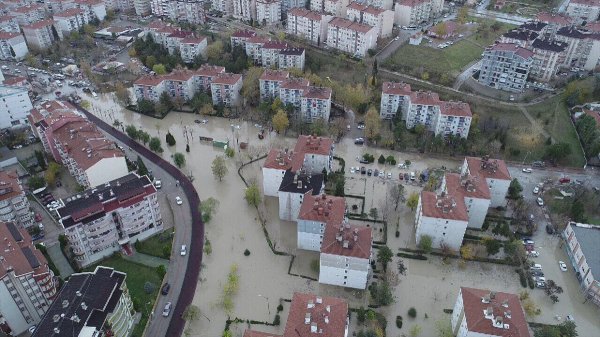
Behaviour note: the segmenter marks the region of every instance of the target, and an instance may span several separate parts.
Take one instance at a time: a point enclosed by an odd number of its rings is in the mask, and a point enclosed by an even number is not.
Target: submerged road
[[[166,277],[172,288],[172,294],[177,296],[177,300],[171,300],[175,306],[169,317],[161,317],[162,306],[157,306],[153,316],[146,330],[146,336],[157,337],[177,337],[182,335],[185,325],[183,314],[185,310],[192,302],[197,285],[203,255],[204,227],[199,209],[200,199],[191,181],[177,168],[147,148],[133,140],[123,133],[111,126],[80,106],[74,105],[101,129],[129,147],[147,161],[159,167],[174,179],[178,180],[189,206],[189,217],[183,216],[181,220],[189,221],[176,221],[176,237],[173,241],[188,245],[188,253],[186,257],[180,257],[178,253],[178,245],[173,245],[176,253],[170,261]],[[159,295],[158,301],[167,301]]]

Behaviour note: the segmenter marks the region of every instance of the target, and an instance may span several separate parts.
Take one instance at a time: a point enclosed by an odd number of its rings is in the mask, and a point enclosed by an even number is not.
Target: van
[[[530,268],[531,270],[542,271],[542,265],[540,264],[533,264]]]
[[[415,180],[415,174],[414,172],[410,172],[410,180],[413,181]]]

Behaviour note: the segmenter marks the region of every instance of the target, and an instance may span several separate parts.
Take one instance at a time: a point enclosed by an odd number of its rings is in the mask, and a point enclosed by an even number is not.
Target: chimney
[[[311,319],[311,315],[310,313],[306,313],[305,316],[305,324],[310,324]]]
[[[343,248],[349,248],[349,242],[348,240],[344,240],[343,243]]]
[[[312,324],[311,322],[311,333],[317,333],[318,329],[317,328],[317,324],[313,322]]]
[[[316,302],[317,304],[321,304],[323,303],[322,298],[322,297],[317,296],[316,298]]]

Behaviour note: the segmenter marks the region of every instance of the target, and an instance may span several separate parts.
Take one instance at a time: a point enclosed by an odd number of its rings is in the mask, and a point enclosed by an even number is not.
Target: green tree
[[[35,190],[43,187],[46,186],[46,182],[44,178],[36,175],[34,175],[30,177],[28,181],[28,185],[31,190]]]
[[[201,202],[199,208],[199,209],[201,213],[203,222],[208,224],[211,220],[214,214],[217,210],[220,204],[218,200],[214,198],[210,197]]]
[[[138,139],[143,142],[144,146],[145,145],[150,141],[151,137],[149,133],[145,131],[139,130],[138,135]]]
[[[173,155],[174,162],[178,168],[185,166],[186,161],[185,156],[181,153],[178,152]]]
[[[544,156],[545,158],[555,162],[558,162],[565,158],[571,154],[572,150],[569,144],[562,142],[558,142],[560,143],[553,144],[547,147]]]
[[[147,173],[149,173],[147,168],[141,157],[141,156],[138,155],[137,158],[137,171],[140,176],[144,176],[149,174]]]
[[[286,113],[283,109],[279,109],[273,117],[272,119],[272,123],[275,130],[280,134],[286,130],[289,125],[289,121],[288,117]]]
[[[562,337],[578,337],[578,333],[576,330],[576,324],[574,321],[568,320],[559,325],[559,329]]]
[[[149,144],[149,148],[153,151],[158,153],[162,153],[164,151],[160,140],[158,137],[152,137],[150,140]]]
[[[418,193],[414,192],[410,194],[406,202],[407,208],[408,206],[411,210],[412,212],[418,206],[419,198],[420,198]]]
[[[163,75],[167,73],[167,71],[165,65],[161,64],[155,64],[152,68],[153,71],[158,75]]]
[[[225,155],[229,158],[233,158],[235,154],[235,152],[233,148],[231,147],[227,147],[225,150]]]
[[[371,106],[367,112],[365,119],[365,126],[364,133],[366,137],[370,140],[375,140],[379,136],[381,127],[381,120],[376,108]]]
[[[224,159],[222,156],[218,156],[213,160],[211,168],[214,176],[220,180],[218,181],[222,181],[223,177],[227,174],[228,170]]]
[[[458,10],[457,17],[457,21],[462,24],[464,24],[467,22],[469,14],[468,12],[468,8],[467,6],[463,6]]]
[[[139,130],[133,125],[128,125],[125,129],[125,131],[129,137],[135,140],[137,140],[139,136]]]
[[[502,243],[499,241],[490,237],[486,237],[483,241],[488,255],[493,255],[497,254],[502,246]]]
[[[244,197],[248,204],[252,206],[257,207],[261,202],[261,198],[260,191],[258,187],[255,183],[253,183],[246,189]]]
[[[160,278],[163,278],[166,274],[167,271],[165,265],[161,264],[156,267],[156,271]]]
[[[420,336],[422,329],[418,324],[414,324],[409,331],[409,336],[412,337],[416,337]]]
[[[183,315],[183,319],[187,321],[193,321],[197,320],[200,314],[200,310],[197,306],[192,304],[187,307],[184,311]]]
[[[427,253],[431,252],[432,248],[433,240],[431,236],[427,235],[422,235],[419,241],[419,248],[423,250],[426,254]]]
[[[150,100],[142,99],[137,101],[137,106],[140,113],[145,114],[151,114],[155,112],[155,103]]]
[[[166,143],[170,146],[174,146],[176,143],[176,141],[173,135],[172,135],[169,130],[167,134],[166,135],[166,139],[165,137]]]
[[[45,175],[45,179],[48,185],[54,185],[59,174],[61,167],[58,163],[54,162],[50,162],[46,171]]]
[[[206,238],[203,250],[206,255],[209,256],[211,255],[212,251],[212,247],[211,242],[207,239]]]
[[[36,160],[40,169],[45,170],[47,166],[46,160],[45,156],[43,152],[39,150],[35,150],[35,154]]]
[[[511,199],[516,200],[522,198],[521,191],[522,193],[523,189],[517,178],[514,178],[511,182],[509,186],[508,193],[508,198]]]
[[[570,215],[572,220],[580,223],[587,222],[587,219],[585,215],[585,210],[583,202],[581,200],[577,199],[572,203],[570,211]]]
[[[115,86],[115,94],[117,98],[117,99],[122,105],[127,106],[131,104],[131,100],[130,95],[128,90],[121,82],[117,82]]]
[[[245,99],[246,103],[253,107],[258,106],[260,100],[260,96],[259,79],[264,71],[264,69],[260,67],[250,67],[244,76],[241,91],[241,96]]]
[[[383,154],[379,156],[378,161],[379,164],[385,164],[386,159],[383,155]]]
[[[384,245],[380,247],[377,256],[377,261],[381,263],[383,267],[385,273],[386,270],[387,272],[387,266],[388,262],[392,261],[393,253],[389,247]]]
[[[371,284],[370,288],[370,292],[371,296],[376,304],[381,306],[385,306],[389,305],[394,302],[394,297],[390,286],[386,280],[376,283]]]

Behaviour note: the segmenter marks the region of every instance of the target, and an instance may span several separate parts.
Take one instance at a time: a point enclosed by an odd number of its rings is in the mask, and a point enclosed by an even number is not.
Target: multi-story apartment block
[[[556,33],[559,28],[565,27],[573,25],[573,18],[563,13],[559,13],[541,12],[536,17],[535,21],[524,24],[520,26],[526,29],[535,31],[541,33],[542,37],[550,37]]]
[[[569,222],[562,234],[562,236],[566,243],[565,248],[569,257],[571,267],[576,271],[579,282],[585,297],[600,307],[600,277],[598,276],[600,272],[600,254],[598,254],[598,242],[600,242],[600,226]]]
[[[309,87],[309,81],[303,78],[289,78],[281,83],[280,88],[279,97],[284,105],[291,104],[297,109],[301,108],[300,107],[301,101],[304,91]]]
[[[61,289],[56,298],[33,333],[32,337],[40,337],[103,336],[126,337],[130,335],[133,329],[135,312],[126,283],[126,274],[105,266],[98,266],[93,272],[73,273]]]
[[[54,27],[54,20],[43,20],[27,25],[23,25],[22,28],[27,44],[29,49],[41,51],[49,48],[56,42],[63,39],[62,31],[58,30]]]
[[[289,34],[298,36],[318,45],[327,40],[327,27],[328,23],[332,18],[331,16],[313,11],[310,11],[303,8],[294,8],[289,11],[287,15],[287,20],[286,32]]]
[[[148,16],[152,14],[151,1],[149,0],[134,0],[134,10],[136,15],[139,16],[144,17]]]
[[[349,0],[324,0],[324,12],[334,16],[341,17],[345,17],[346,15],[347,7],[349,4]]]
[[[59,13],[53,14],[53,18],[55,22],[55,28],[62,31],[62,35],[66,35],[72,32],[78,32],[82,29],[84,25],[89,23],[89,18],[83,10],[78,8],[72,8],[65,11]]]
[[[68,240],[76,261],[83,268],[121,249],[130,252],[130,245],[137,240],[142,240],[161,231],[163,227],[156,189],[147,177],[131,173],[117,179],[64,199],[64,206],[58,209],[59,221]]]
[[[454,335],[464,337],[504,337],[508,336],[515,337],[531,337],[527,320],[519,299],[519,296],[514,294],[473,288],[461,287],[452,313],[451,322],[452,331]]]
[[[280,92],[280,87],[283,81],[289,78],[289,72],[282,70],[274,70],[266,69],[263,73],[259,79],[259,85],[260,95],[261,101],[270,101],[274,99],[279,96]]]
[[[167,2],[170,0],[151,0],[150,5],[152,13],[154,16],[161,17],[165,16],[168,11],[167,6]]]
[[[395,3],[394,11],[395,15],[394,19],[394,23],[399,26],[415,26],[428,21],[434,17],[433,1],[429,0],[400,0]]]
[[[319,12],[324,12],[324,1],[326,0],[310,0],[310,2],[309,7],[310,11]]]
[[[512,179],[505,162],[499,159],[491,159],[487,157],[480,158],[474,157],[466,157],[461,170],[461,176],[480,177],[477,179],[485,179],[489,188],[491,200],[490,207],[506,206],[506,195]]]
[[[0,16],[0,32],[16,33],[20,33],[19,24],[15,17],[10,15],[4,15]]]
[[[420,91],[411,93],[406,119],[406,126],[410,129],[418,125],[424,125],[430,131],[434,132],[435,135],[441,135],[445,137],[452,135],[458,136],[462,138],[467,138],[470,128],[472,113],[468,104],[463,102],[446,102],[439,100],[437,93]]]
[[[326,123],[328,123],[330,114],[332,92],[331,88],[309,86],[303,93],[300,105],[300,117],[302,121],[310,123],[314,122],[318,120],[322,120]]]
[[[29,53],[27,46],[24,36],[19,32],[8,32],[0,31],[0,60],[15,60],[19,61],[23,59]]]
[[[172,26],[161,21],[156,20],[149,24],[145,30],[146,36],[151,36],[155,42],[160,44],[168,50],[170,54],[172,54],[178,51],[185,62],[190,63],[199,55],[205,55],[207,46],[207,41],[205,37],[195,35],[193,32],[177,29]]]
[[[516,44],[510,44],[498,43],[487,48],[484,52],[478,81],[483,84],[497,89],[514,92],[522,92],[525,88],[526,82],[533,59],[533,51],[523,48]]]
[[[410,102],[406,120],[406,127],[411,129],[419,125],[425,125],[429,130],[433,127],[436,116],[439,114],[439,108],[441,101],[438,94],[430,91],[426,92],[422,91],[412,92],[410,96]]]
[[[144,76],[135,81],[133,87],[135,96],[138,101],[143,100],[149,100],[154,102],[158,102],[163,91],[165,91],[165,82],[164,77],[154,76]]]
[[[463,198],[468,214],[468,228],[474,228],[481,229],[491,202],[491,193],[484,177],[476,176],[472,176],[467,174],[463,175],[452,173],[445,173],[440,190],[447,195],[451,195],[459,198]]]
[[[282,14],[282,19],[283,19],[287,16],[288,11],[294,8],[304,8],[306,3],[305,1],[301,0],[282,0],[281,6]]]
[[[221,105],[229,107],[238,106],[240,102],[240,92],[242,84],[242,74],[221,73],[214,77],[211,84],[211,89],[213,105]]]
[[[179,46],[180,53],[182,60],[186,63],[192,63],[199,55],[206,56],[207,44],[207,38],[202,36],[198,37],[189,36],[181,40]]]
[[[280,219],[288,221],[297,221],[300,210],[304,197],[308,194],[314,196],[318,196],[324,188],[323,174],[317,174],[314,175],[305,173],[301,170],[294,172],[290,169],[284,172],[283,178],[276,194],[279,200],[279,215]],[[281,168],[281,164],[287,163],[292,155],[284,152],[279,154],[280,162],[272,163],[264,163],[269,167],[277,169]],[[289,158],[285,159],[286,155]]]
[[[336,17],[331,20],[328,24],[327,42],[327,46],[331,48],[337,49],[350,54],[353,56],[361,58],[366,56],[368,50],[373,48],[376,46],[377,38],[377,28],[345,19]]]
[[[286,69],[295,68],[300,70],[304,70],[305,60],[305,48],[284,48],[279,51],[277,64],[279,69]]]
[[[500,43],[505,44],[515,44],[523,48],[531,49],[531,45],[538,37],[540,35],[539,32],[517,28],[507,32],[500,37]]]
[[[215,0],[211,2],[211,9],[222,13],[225,15],[231,15],[233,12],[233,0]]]
[[[45,19],[46,15],[46,9],[42,4],[35,3],[17,7],[9,13],[13,16],[20,25],[29,25],[34,23]]]
[[[468,225],[468,215],[464,199],[451,194],[449,195],[444,192],[436,193],[422,190],[416,210],[415,224],[416,232],[416,242],[418,245],[423,235],[428,235],[432,240],[432,247],[437,248],[441,248],[445,246],[454,251],[459,251],[463,240],[464,234]]]
[[[289,46],[286,42],[272,41],[268,41],[261,45],[260,54],[261,56],[259,64],[267,68],[275,67],[275,68],[279,67],[278,63],[279,59],[279,55],[282,50],[289,48]]]
[[[263,194],[266,196],[270,196],[277,197],[286,172],[291,169],[292,166],[293,152],[279,149],[271,149],[268,154],[262,167],[263,185]],[[280,219],[282,214],[280,210]],[[291,217],[290,215],[283,218]],[[292,214],[291,210],[288,214]]]
[[[372,256],[372,228],[361,226],[351,226],[346,220],[337,226],[328,224],[326,227],[321,246],[319,277],[319,283],[334,285],[358,289],[365,289],[367,285],[370,269],[370,263]]]
[[[232,34],[230,38],[230,42],[232,47],[240,46],[245,50],[246,46],[246,42],[249,38],[254,37],[258,36],[257,35],[255,31],[247,30],[237,30]]]
[[[256,0],[233,0],[233,11],[232,16],[236,19],[244,21],[249,22],[256,19]]]
[[[27,116],[33,107],[26,88],[12,86],[8,86],[0,84],[0,129],[10,128],[25,125],[28,123]]]
[[[55,161],[64,165],[80,185],[85,187],[96,186],[126,175],[128,171],[125,157],[122,151],[118,149],[113,141],[107,139],[97,126],[78,114],[74,108],[65,103],[55,101],[42,105],[42,110],[33,109],[28,117],[33,133],[42,141],[45,151],[52,155]]]
[[[166,10],[163,15],[169,19],[175,22],[185,22],[196,25],[200,24],[204,24],[206,21],[206,16],[205,11],[203,6],[204,2],[199,0],[167,0],[166,6]]]
[[[196,90],[202,90],[207,93],[211,91],[211,84],[214,78],[220,74],[225,73],[225,67],[205,64],[203,64],[200,68],[196,70],[196,76],[194,76],[194,83]]]
[[[264,44],[270,41],[270,39],[260,36],[254,36],[256,37],[251,37],[246,40],[245,45],[245,51],[248,58],[255,64],[260,65],[262,61],[262,48]]]
[[[378,32],[378,37],[387,37],[391,35],[394,22],[394,12],[390,10],[386,10],[372,6],[363,4],[357,2],[353,2],[347,7],[346,18],[353,21],[376,27]]]
[[[256,20],[258,24],[265,25],[275,25],[281,21],[281,0],[256,0]]]
[[[559,28],[554,36],[555,40],[561,42],[566,43],[564,67],[571,68],[575,67],[584,69],[589,71],[593,70],[597,67],[600,60],[600,36],[599,32],[591,31],[586,25],[585,29],[579,29],[571,26]]]
[[[0,248],[2,259],[0,266],[0,292],[2,300],[0,304],[0,332],[13,335],[19,335],[26,332],[29,327],[38,323],[50,306],[56,295],[58,283],[45,258],[41,252],[35,248],[31,238],[27,231],[19,228],[13,223],[0,222]]]
[[[410,103],[410,99],[411,89],[410,85],[403,82],[384,82],[382,86],[382,92],[380,108],[380,117],[383,119],[392,119],[399,113],[402,119],[406,119]]]
[[[283,335],[278,335],[252,330],[245,330],[243,337],[289,337],[310,336],[317,334],[324,336],[348,336],[349,317],[348,314],[348,304],[342,299],[331,297],[326,297],[316,296],[312,294],[294,293],[291,303],[289,314]]]
[[[74,0],[78,8],[82,9],[90,18],[96,18],[101,21],[105,20],[106,14],[106,6],[102,0]]]
[[[567,47],[567,43],[549,40],[535,39],[532,44],[531,47],[534,54],[532,64],[530,71],[530,76],[539,81],[545,82],[550,81],[557,72],[560,66],[563,65],[566,57],[565,52]]]
[[[21,228],[28,228],[33,225],[34,220],[33,213],[30,209],[29,201],[26,196],[16,171],[11,172],[7,171],[0,171],[0,221],[8,222],[12,222],[16,224]]]
[[[298,248],[306,250],[317,251],[320,253],[326,226],[333,226],[338,227],[344,222],[346,210],[345,199],[342,197],[329,196],[325,194],[314,196],[308,192],[304,197],[297,219],[297,232]]]
[[[579,24],[583,22],[592,22],[597,21],[600,15],[600,3],[596,0],[569,0],[566,10],[566,14],[571,17]]]

